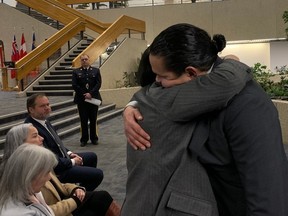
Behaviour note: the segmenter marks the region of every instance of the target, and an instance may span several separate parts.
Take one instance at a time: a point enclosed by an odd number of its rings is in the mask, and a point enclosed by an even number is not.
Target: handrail
[[[27,0],[17,0],[18,2],[23,4],[41,13],[46,15],[46,16],[50,17],[55,20],[57,20],[65,25],[70,23],[73,20],[78,17],[79,17],[72,13],[71,13],[64,8],[68,6],[64,5],[66,4],[62,4],[62,6],[51,4],[52,3],[44,0],[33,0],[35,1]]]
[[[80,60],[81,54],[85,53],[89,55],[90,59],[93,61],[97,59],[113,41],[127,29],[132,30],[139,32],[145,32],[145,22],[125,15],[123,15],[115,21],[104,33],[99,36],[84,50],[72,61],[72,66],[75,67],[80,67]]]
[[[86,25],[91,29],[96,32],[100,34],[108,28],[111,24],[112,23],[103,23],[93,18],[78,11],[72,8],[68,7],[64,4],[58,1],[54,0],[46,0],[46,1],[51,3],[53,6],[62,7],[60,8],[78,17],[84,18],[87,23]]]
[[[35,1],[27,0],[19,0],[17,1],[21,3],[40,12],[65,25],[69,23],[73,20],[78,17],[85,19],[87,23],[87,27],[100,34],[107,29],[110,25],[110,23],[104,23],[100,22],[95,19],[80,12],[72,8],[71,8],[60,2],[55,0],[39,0]]]
[[[110,2],[110,1],[104,0],[60,0],[58,1],[64,3],[62,4],[71,5],[76,4],[91,3],[106,2]],[[118,0],[110,0],[112,1],[111,2],[115,2]],[[129,0],[125,0],[127,1]]]
[[[37,48],[15,63],[15,66],[17,70],[17,80],[19,81],[23,79],[28,73],[58,50],[76,34],[84,31],[88,28],[100,34],[100,36],[82,52],[89,54],[91,61],[95,61],[103,53],[105,49],[123,33],[128,30],[128,32],[134,31],[142,33],[145,33],[145,22],[125,15],[120,17],[117,21],[112,24],[102,23],[78,11],[67,6],[59,1],[53,0],[19,0],[17,1],[67,25],[66,26],[40,45]],[[74,67],[80,66],[80,62],[79,59],[81,54],[80,53],[72,63]]]
[[[80,32],[85,30],[85,21],[81,18],[77,18],[67,25],[44,42],[37,46],[34,50],[30,52],[14,64],[17,69],[17,80],[21,80],[22,79],[32,70],[38,65],[39,65],[48,58],[59,49],[67,42],[77,34]]]

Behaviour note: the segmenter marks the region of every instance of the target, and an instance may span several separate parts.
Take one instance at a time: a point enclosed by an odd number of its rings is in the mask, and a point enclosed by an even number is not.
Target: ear
[[[33,113],[33,108],[32,107],[28,107],[29,113]]]
[[[196,68],[192,66],[187,66],[185,69],[185,74],[186,72],[188,76],[192,78],[193,76],[194,78],[200,75],[201,73],[201,71],[200,71]]]

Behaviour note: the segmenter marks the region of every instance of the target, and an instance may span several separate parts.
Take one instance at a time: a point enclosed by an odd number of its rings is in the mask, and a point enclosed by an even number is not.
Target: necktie
[[[54,139],[57,144],[59,149],[63,156],[64,157],[71,159],[70,158],[67,153],[67,152],[60,138],[53,128],[52,127],[51,123],[47,121],[45,121],[46,126],[48,130]]]

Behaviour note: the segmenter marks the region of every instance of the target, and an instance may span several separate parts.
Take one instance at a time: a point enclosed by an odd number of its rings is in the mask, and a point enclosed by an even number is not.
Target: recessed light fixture
[[[286,38],[271,38],[269,39],[262,39],[246,40],[231,41],[227,41],[227,45],[234,44],[242,44],[257,43],[265,43],[270,42],[281,41],[285,41],[288,39]]]

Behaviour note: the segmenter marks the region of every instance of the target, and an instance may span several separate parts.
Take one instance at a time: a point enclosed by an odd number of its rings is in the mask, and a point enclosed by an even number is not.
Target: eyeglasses
[[[88,61],[88,58],[83,58],[85,59],[81,59],[81,61]]]

